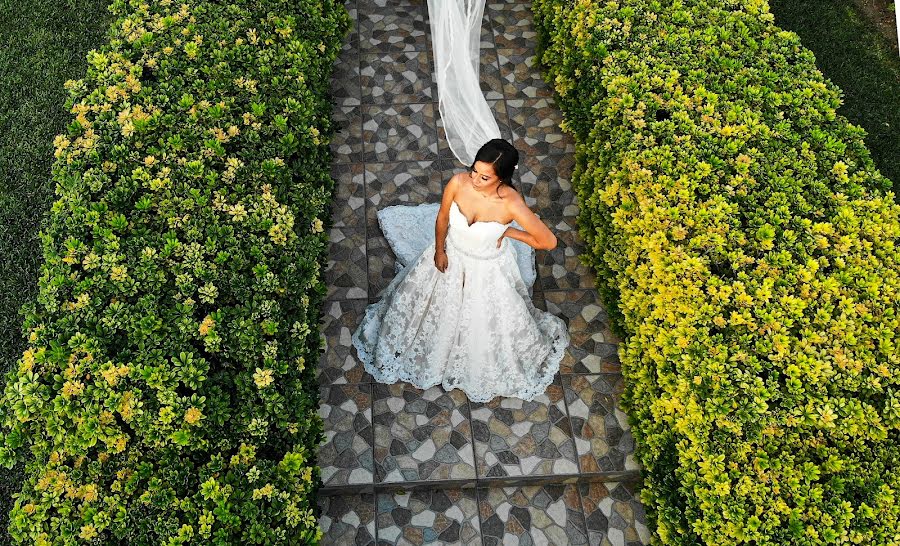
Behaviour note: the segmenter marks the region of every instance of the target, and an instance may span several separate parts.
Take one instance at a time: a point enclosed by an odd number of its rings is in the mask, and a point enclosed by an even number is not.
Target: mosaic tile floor
[[[389,205],[440,201],[444,183],[460,168],[447,145],[438,109],[426,0],[349,0],[346,5],[355,23],[332,74],[335,132],[331,144],[336,195],[332,210],[328,266],[324,274],[329,288],[321,330],[327,347],[319,363],[320,413],[325,423],[326,439],[317,452],[324,485],[319,500],[325,544],[472,544],[484,546],[505,544],[634,546],[650,543],[639,495],[633,436],[619,403],[623,387],[617,355],[618,340],[610,330],[608,316],[596,293],[594,273],[577,259],[584,247],[577,230],[578,205],[570,185],[575,142],[558,128],[561,117],[550,88],[541,78],[534,50],[535,34],[529,2],[490,0],[485,7],[482,34],[481,86],[505,137],[519,149],[521,161],[514,182],[530,206],[558,236],[557,249],[538,252],[533,302],[567,321],[572,342],[553,383],[533,401],[499,397],[487,403],[470,402],[461,390],[444,391],[439,385],[423,391],[405,383],[379,384],[363,369],[350,338],[368,304],[376,301],[395,273],[394,256],[377,223],[375,211]]]

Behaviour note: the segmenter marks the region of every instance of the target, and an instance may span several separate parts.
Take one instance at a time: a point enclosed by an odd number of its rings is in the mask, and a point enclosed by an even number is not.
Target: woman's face
[[[489,186],[496,182],[498,178],[492,164],[481,161],[476,161],[470,174],[474,187],[479,188]]]

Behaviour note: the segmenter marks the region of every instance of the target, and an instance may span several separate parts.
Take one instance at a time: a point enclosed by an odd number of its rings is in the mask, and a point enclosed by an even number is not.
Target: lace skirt
[[[459,387],[472,401],[485,402],[499,395],[531,400],[542,393],[553,380],[570,339],[565,321],[534,306],[510,246],[503,243],[496,253],[477,255],[465,251],[447,236],[448,267],[443,273],[435,267],[433,242],[408,266],[401,269],[383,292],[380,301],[369,305],[361,323],[352,336],[352,342],[366,370],[380,383],[393,383],[403,380],[423,390],[440,383],[446,391]]]

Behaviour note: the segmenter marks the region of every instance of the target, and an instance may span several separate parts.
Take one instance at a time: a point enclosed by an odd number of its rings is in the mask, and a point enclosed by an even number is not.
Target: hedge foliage
[[[73,119],[66,134],[57,135],[52,173],[57,197],[41,235],[44,258],[37,301],[26,304],[24,330],[29,343],[4,391],[0,459],[8,468],[16,460],[27,459],[26,481],[11,513],[10,533],[17,541],[30,544],[299,544],[319,541],[315,495],[321,483],[314,452],[323,437],[314,367],[324,343],[317,330],[326,289],[320,276],[327,259],[327,235],[323,228],[333,191],[328,141],[333,133],[329,89],[332,66],[352,22],[342,2],[309,0],[143,2],[115,0],[110,7],[116,18],[108,45],[90,52],[87,77],[66,82]]]
[[[822,76],[796,34],[779,29],[763,0],[619,0],[534,0],[533,7],[539,39],[538,54],[577,146],[573,183],[582,207],[577,223],[588,250],[584,260],[598,271],[598,287],[625,340],[619,350],[627,385],[624,403],[631,417],[644,475],[642,498],[663,544],[727,544],[900,544],[900,214],[888,181],[876,170],[863,141],[864,132],[837,113],[841,91]]]

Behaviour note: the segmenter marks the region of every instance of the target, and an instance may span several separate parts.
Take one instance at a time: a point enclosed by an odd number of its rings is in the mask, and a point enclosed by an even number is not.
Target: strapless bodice
[[[455,250],[459,256],[469,256],[482,259],[498,258],[501,252],[508,251],[514,255],[524,282],[531,291],[536,277],[534,248],[521,241],[506,237],[499,249],[495,243],[507,227],[522,228],[514,221],[507,225],[496,222],[477,222],[469,227],[465,217],[454,202],[449,211],[449,225],[446,248]],[[434,245],[435,225],[441,202],[430,202],[417,205],[398,204],[386,206],[376,211],[380,228],[396,258],[395,271],[413,263],[430,245]]]
[[[449,222],[450,228],[446,239],[458,250],[470,257],[486,259],[494,258],[502,252],[509,251],[508,239],[504,238],[501,246],[497,248],[497,240],[512,223],[504,224],[494,221],[477,221],[470,225],[466,217],[461,211],[454,200],[451,206]]]

